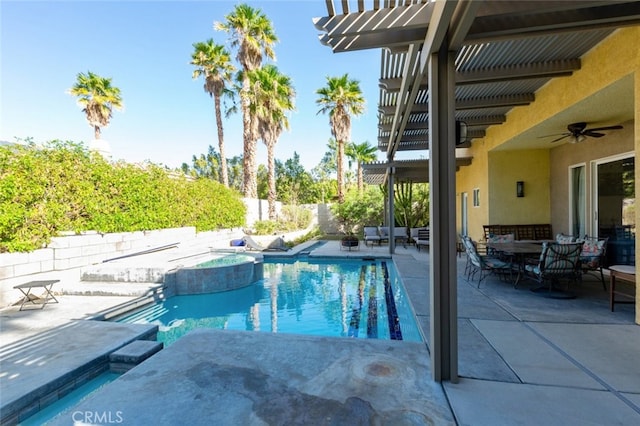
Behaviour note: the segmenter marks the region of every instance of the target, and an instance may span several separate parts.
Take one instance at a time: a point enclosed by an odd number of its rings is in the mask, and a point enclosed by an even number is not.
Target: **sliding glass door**
[[[609,237],[607,248],[608,265],[617,264],[635,265],[635,234],[636,230],[635,217],[635,158],[630,155],[595,162],[593,169],[595,210],[594,215],[594,230],[598,230],[598,237]]]

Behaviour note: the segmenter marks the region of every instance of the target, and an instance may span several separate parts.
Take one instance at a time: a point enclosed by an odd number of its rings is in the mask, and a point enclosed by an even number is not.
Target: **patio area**
[[[502,425],[635,424],[640,422],[640,327],[634,323],[635,305],[620,305],[611,313],[607,295],[598,279],[587,275],[574,300],[547,299],[528,290],[538,283],[522,281],[517,288],[490,275],[479,288],[463,278],[465,255],[458,258],[458,307],[459,383],[431,381],[427,346],[402,342],[362,342],[350,340],[220,331],[198,333],[181,345],[164,349],[77,407],[84,411],[122,410],[126,425],[152,419],[166,425],[187,418],[202,425],[215,418],[225,425],[237,420],[285,420],[300,424],[364,424],[377,418],[384,424],[429,424]],[[30,337],[76,318],[85,318],[97,312],[94,300],[105,296],[61,296],[59,304],[48,305],[44,310],[19,311],[14,307],[1,311],[3,352],[13,348],[11,359],[3,357],[3,364],[17,358],[14,336]],[[411,246],[397,248],[393,258],[401,275],[424,335],[429,336],[428,252]],[[359,252],[340,250],[339,241],[331,241],[311,253],[316,256],[389,256],[388,246],[360,247]],[[203,375],[196,372],[209,371],[202,362],[214,359],[218,373]],[[124,300],[112,297],[104,299],[107,306]],[[166,392],[157,392],[158,379],[168,387]],[[50,346],[52,353],[60,354],[63,348]]]
[[[573,287],[578,297],[568,300],[545,298],[529,290],[539,284],[525,279],[516,288],[493,275],[485,279],[478,290],[476,282],[468,282],[463,276],[465,255],[458,259],[458,310],[459,384],[444,382],[444,389],[459,424],[489,425],[510,424],[630,424],[640,421],[640,367],[636,361],[640,351],[640,328],[634,322],[634,306],[626,305],[610,312],[607,293],[598,278],[588,275],[580,287]],[[395,258],[425,334],[429,334],[429,296],[419,269],[425,265],[404,257],[401,248]],[[419,255],[411,252],[411,257],[419,259]]]

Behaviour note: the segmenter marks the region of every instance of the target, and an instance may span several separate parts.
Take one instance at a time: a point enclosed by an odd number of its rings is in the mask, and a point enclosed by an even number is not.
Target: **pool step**
[[[81,296],[141,296],[158,293],[162,291],[164,284],[153,282],[137,282],[131,283],[108,281],[88,281],[70,282],[62,282],[54,289],[57,294]]]
[[[136,340],[121,348],[109,355],[109,365],[110,371],[117,373],[124,373],[139,364],[164,348],[162,342],[143,340]]]
[[[154,282],[159,283],[163,282],[165,273],[172,268],[165,263],[163,264],[139,266],[139,264],[125,263],[106,263],[88,266],[81,269],[81,281],[90,281],[105,282],[103,281],[136,283],[139,282]]]

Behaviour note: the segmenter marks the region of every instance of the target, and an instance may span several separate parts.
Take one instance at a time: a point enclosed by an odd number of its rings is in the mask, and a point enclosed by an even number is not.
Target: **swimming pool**
[[[76,419],[83,419],[84,413],[72,411],[73,407],[99,389],[103,386],[118,378],[121,374],[106,371],[98,376],[72,391],[65,396],[42,409],[18,424],[21,426],[39,426],[47,423],[57,418],[62,418],[69,419],[69,423],[76,423]]]
[[[172,297],[120,319],[125,322],[158,324],[159,328],[158,339],[168,345],[193,329],[207,327],[236,330],[247,330],[280,333],[294,333],[327,336],[423,341],[402,284],[393,263],[384,259],[321,259],[306,258],[285,260],[264,260],[264,278],[249,286],[240,289],[213,294],[181,295]]]

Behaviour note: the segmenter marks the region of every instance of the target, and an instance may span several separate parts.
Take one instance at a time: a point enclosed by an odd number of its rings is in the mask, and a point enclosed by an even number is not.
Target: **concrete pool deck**
[[[480,290],[463,278],[465,257],[459,258],[459,383],[432,383],[426,344],[359,340],[217,330],[198,331],[156,354],[77,407],[85,412],[108,412],[114,416],[121,410],[122,424],[212,424],[373,424],[428,424],[501,425],[640,424],[640,327],[634,323],[634,305],[621,305],[610,313],[607,296],[598,280],[586,278],[574,300],[547,299],[530,292],[525,282],[517,289],[499,280],[487,279]],[[1,311],[3,348],[12,336],[33,336],[98,311],[119,300],[102,296],[62,296],[59,304],[47,305],[44,310],[17,311],[14,307]],[[429,336],[428,252],[398,246],[394,258],[425,336]],[[314,256],[389,256],[387,247],[360,247],[359,251],[340,250],[338,242],[334,241],[314,250]],[[105,300],[99,310],[87,304],[91,297]],[[63,348],[50,344],[51,352],[58,352]],[[72,419],[61,419],[57,424],[70,424]],[[19,323],[9,331],[4,326]],[[22,386],[17,380],[12,386]]]

